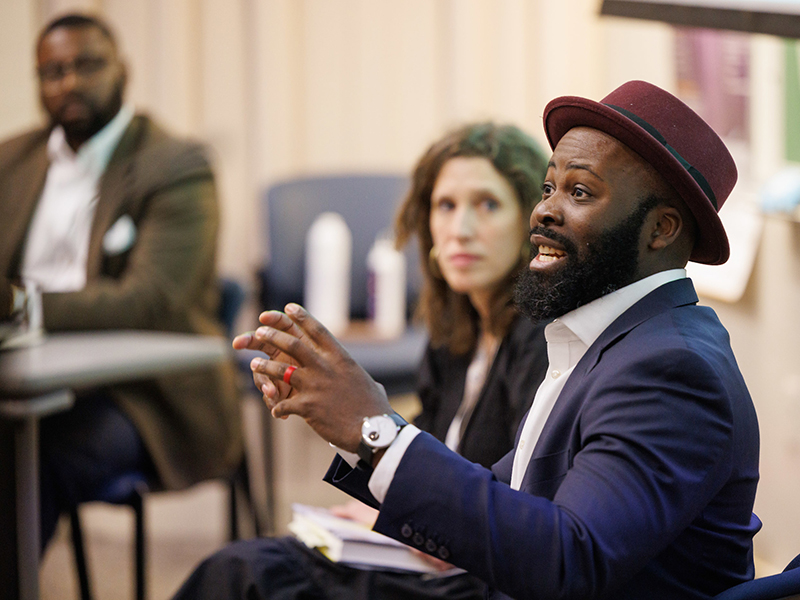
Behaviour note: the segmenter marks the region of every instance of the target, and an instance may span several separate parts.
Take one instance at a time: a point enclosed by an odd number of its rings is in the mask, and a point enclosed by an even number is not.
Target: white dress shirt
[[[50,162],[43,191],[34,213],[24,250],[21,274],[24,280],[35,283],[42,292],[66,292],[81,290],[86,284],[88,250],[92,224],[99,193],[99,182],[113,153],[134,115],[133,107],[123,106],[116,116],[102,129],[74,152],[68,144],[62,126],[55,127],[48,138],[47,151]]]
[[[515,454],[512,470],[511,488],[519,489],[534,448],[555,403],[575,366],[586,351],[607,327],[628,309],[648,294],[664,284],[687,277],[685,269],[675,269],[660,272],[640,280],[570,312],[550,323],[545,330],[548,353],[548,374],[538,389],[531,409],[527,415]],[[377,501],[383,502],[395,472],[407,448],[419,432],[419,428],[409,425],[403,429],[377,465],[369,481],[369,489]]]

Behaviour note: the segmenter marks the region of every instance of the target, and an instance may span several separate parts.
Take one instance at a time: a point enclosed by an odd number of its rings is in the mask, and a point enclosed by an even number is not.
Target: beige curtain
[[[40,120],[33,69],[33,43],[41,24],[68,10],[97,11],[114,26],[130,68],[129,99],[178,133],[202,139],[213,147],[223,202],[224,218],[220,261],[223,271],[245,277],[264,257],[258,217],[260,194],[273,181],[299,173],[349,170],[408,170],[427,144],[449,127],[469,119],[492,119],[517,123],[542,140],[540,114],[547,99],[570,92],[597,97],[640,67],[606,68],[607,29],[596,16],[597,0],[236,0],[13,0],[0,21],[0,67],[4,82],[15,82],[0,98],[0,134],[6,135]],[[671,81],[667,48],[670,40],[667,28],[645,25],[650,41],[642,63],[649,58],[648,77],[668,86]],[[624,51],[625,36],[612,35],[614,51]]]

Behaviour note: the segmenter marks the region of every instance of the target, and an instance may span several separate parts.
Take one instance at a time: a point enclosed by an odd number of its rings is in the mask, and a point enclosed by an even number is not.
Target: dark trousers
[[[155,476],[154,468],[142,441],[134,425],[107,394],[100,390],[77,395],[74,407],[68,411],[42,418],[40,429],[40,462],[41,468],[40,485],[42,552],[55,531],[59,515],[80,503],[101,499],[104,490],[120,474],[137,470],[147,476]]]
[[[440,578],[417,574],[358,569],[335,563],[291,537],[249,540],[231,544],[202,562],[177,593],[173,600],[416,600],[432,599],[477,600],[484,598],[484,584],[475,577],[465,574]]]

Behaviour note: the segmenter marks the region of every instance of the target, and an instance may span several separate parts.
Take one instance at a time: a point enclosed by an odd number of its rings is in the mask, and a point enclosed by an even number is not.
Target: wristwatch
[[[398,413],[390,413],[364,418],[362,423],[361,440],[357,451],[359,458],[358,467],[364,470],[372,470],[372,463],[373,455],[379,450],[387,448],[395,440],[401,429],[408,424]]]

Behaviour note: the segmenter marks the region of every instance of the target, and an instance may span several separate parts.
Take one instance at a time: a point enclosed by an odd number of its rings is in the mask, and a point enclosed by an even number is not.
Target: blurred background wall
[[[627,79],[645,79],[675,92],[678,88],[675,54],[676,30],[667,25],[598,16],[597,0],[201,0],[4,0],[0,22],[0,138],[42,122],[37,96],[33,49],[38,29],[51,18],[70,10],[94,11],[107,19],[115,28],[130,69],[128,99],[179,134],[200,138],[212,147],[221,191],[223,218],[220,271],[247,281],[265,256],[259,207],[262,191],[273,182],[297,174],[353,170],[406,172],[430,140],[461,121],[487,118],[517,123],[543,141],[541,113],[548,99],[571,93],[598,99]],[[758,555],[780,568],[800,550],[800,516],[795,505],[800,492],[800,339],[800,227],[793,219],[762,218],[751,210],[762,234],[749,247],[755,265],[742,297],[727,302],[707,296],[731,332],[733,344],[757,406],[762,426],[762,480],[756,510],[766,524],[757,538]],[[746,149],[734,148],[743,178],[731,203],[751,206],[761,184],[784,164],[783,41],[767,36],[748,36],[747,120]]]

